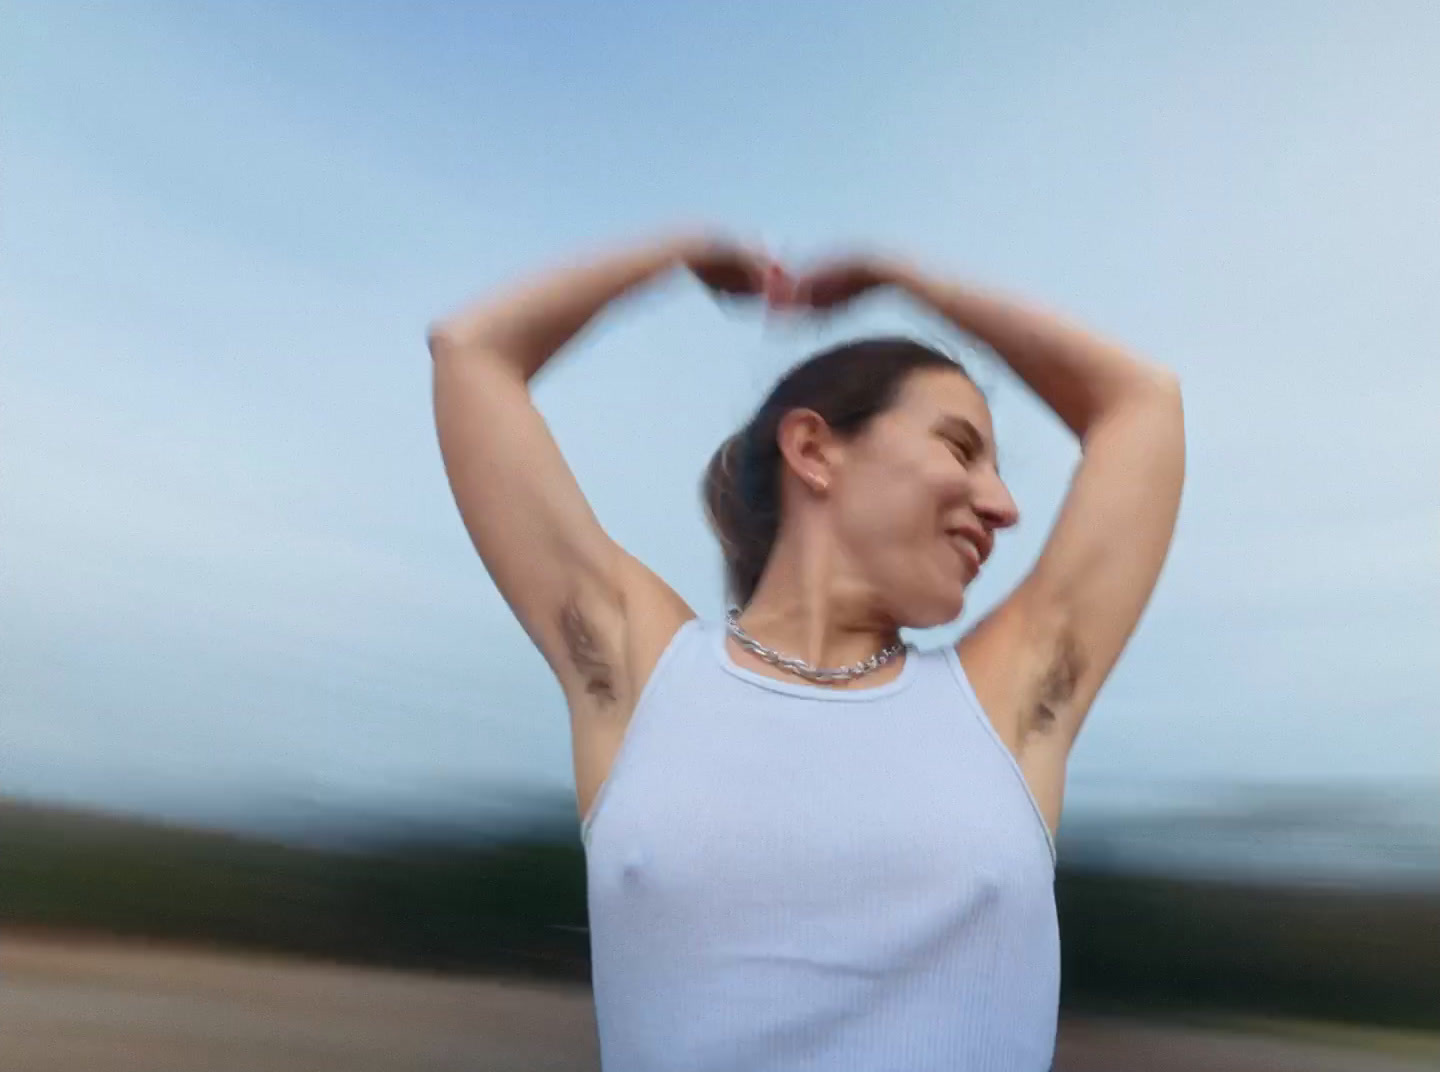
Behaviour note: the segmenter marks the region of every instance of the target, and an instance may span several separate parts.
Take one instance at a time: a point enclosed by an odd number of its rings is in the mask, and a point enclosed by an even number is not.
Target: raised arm
[[[1174,374],[1038,309],[957,283],[943,282],[902,267],[894,272],[895,283],[994,351],[1078,437],[1083,455],[1053,529],[1032,572],[990,617],[961,642],[960,653],[988,711],[1006,729],[1052,826],[1058,824],[1065,760],[1093,701],[1135,629],[1157,581],[1171,541],[1182,491],[1185,451],[1181,394]]]
[[[714,290],[740,295],[763,288],[762,259],[743,251],[704,240],[683,238],[655,242],[557,270],[490,298],[436,324],[430,332],[437,430],[447,475],[468,533],[500,592],[558,676],[574,708],[579,703],[624,708],[632,691],[626,646],[626,611],[636,600],[678,598],[614,544],[596,519],[530,396],[528,383],[552,357],[615,300],[684,266]]]
[[[1082,457],[1056,524],[1031,574],[1001,606],[960,643],[961,656],[987,710],[1018,752],[1035,745],[1051,760],[1063,760],[1092,702],[1134,630],[1155,585],[1170,544],[1181,495],[1185,448],[1180,390],[1175,375],[1040,309],[960,283],[936,279],[904,263],[862,258],[830,266],[803,281],[802,301],[823,309],[877,287],[897,287],[994,351],[1059,417],[1081,441]]]
[[[982,703],[1012,747],[1050,829],[1059,829],[1068,756],[1092,703],[1136,627],[1155,586],[1170,545],[1180,501],[1185,467],[1184,428],[1180,389],[1175,375],[1048,313],[960,284],[938,281],[904,268],[894,274],[898,285],[994,351],[1078,437],[1083,455],[1052,531],[1033,570],[995,611],[960,643],[959,652]]]

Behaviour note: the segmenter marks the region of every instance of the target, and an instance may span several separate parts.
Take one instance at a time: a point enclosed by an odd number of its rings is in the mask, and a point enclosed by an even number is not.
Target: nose
[[[997,530],[1012,527],[1019,521],[1019,510],[1008,488],[998,474],[990,472],[985,480],[978,482],[973,507],[980,520],[990,529]]]

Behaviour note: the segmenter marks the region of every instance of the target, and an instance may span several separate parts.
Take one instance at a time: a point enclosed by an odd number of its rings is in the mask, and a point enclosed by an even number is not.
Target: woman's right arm
[[[688,267],[712,288],[737,293],[751,292],[760,260],[701,240],[680,239],[634,248],[554,272],[469,308],[433,326],[428,339],[434,367],[434,401],[439,441],[448,479],[470,538],[503,597],[554,670],[572,703],[583,696],[602,706],[625,705],[632,690],[626,678],[625,613],[635,585],[664,585],[627,556],[606,534],[583,495],[530,396],[528,381],[602,310],[622,296],[681,267]]]

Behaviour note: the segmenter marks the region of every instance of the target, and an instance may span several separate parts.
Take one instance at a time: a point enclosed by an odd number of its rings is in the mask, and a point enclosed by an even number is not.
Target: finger
[[[795,305],[804,307],[813,305],[814,288],[810,278],[805,275],[793,281],[792,290],[792,300]]]
[[[794,280],[778,262],[770,261],[765,266],[763,276],[762,293],[767,303],[774,308],[784,308],[793,302]]]
[[[727,266],[734,282],[732,288],[738,294],[758,295],[763,293],[764,285],[764,271],[765,257],[748,248],[736,246],[727,251]]]

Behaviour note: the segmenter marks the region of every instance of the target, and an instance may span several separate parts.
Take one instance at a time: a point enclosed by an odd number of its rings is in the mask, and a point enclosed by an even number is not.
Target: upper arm
[[[1134,630],[1154,588],[1170,544],[1179,505],[1184,471],[1183,419],[1178,385],[1168,373],[1156,373],[1152,380],[1087,433],[1083,455],[1050,536],[1033,570],[998,609],[960,644],[972,674],[985,682],[987,711],[1010,724],[1012,744],[1018,750],[1034,732],[1061,742],[1067,751],[1090,706]]]
[[[438,436],[446,473],[469,536],[504,599],[568,690],[576,684],[601,700],[615,698],[621,655],[617,648],[623,633],[625,565],[622,552],[607,535],[588,504],[531,397],[525,381],[489,354],[447,352],[434,346],[434,402]]]

